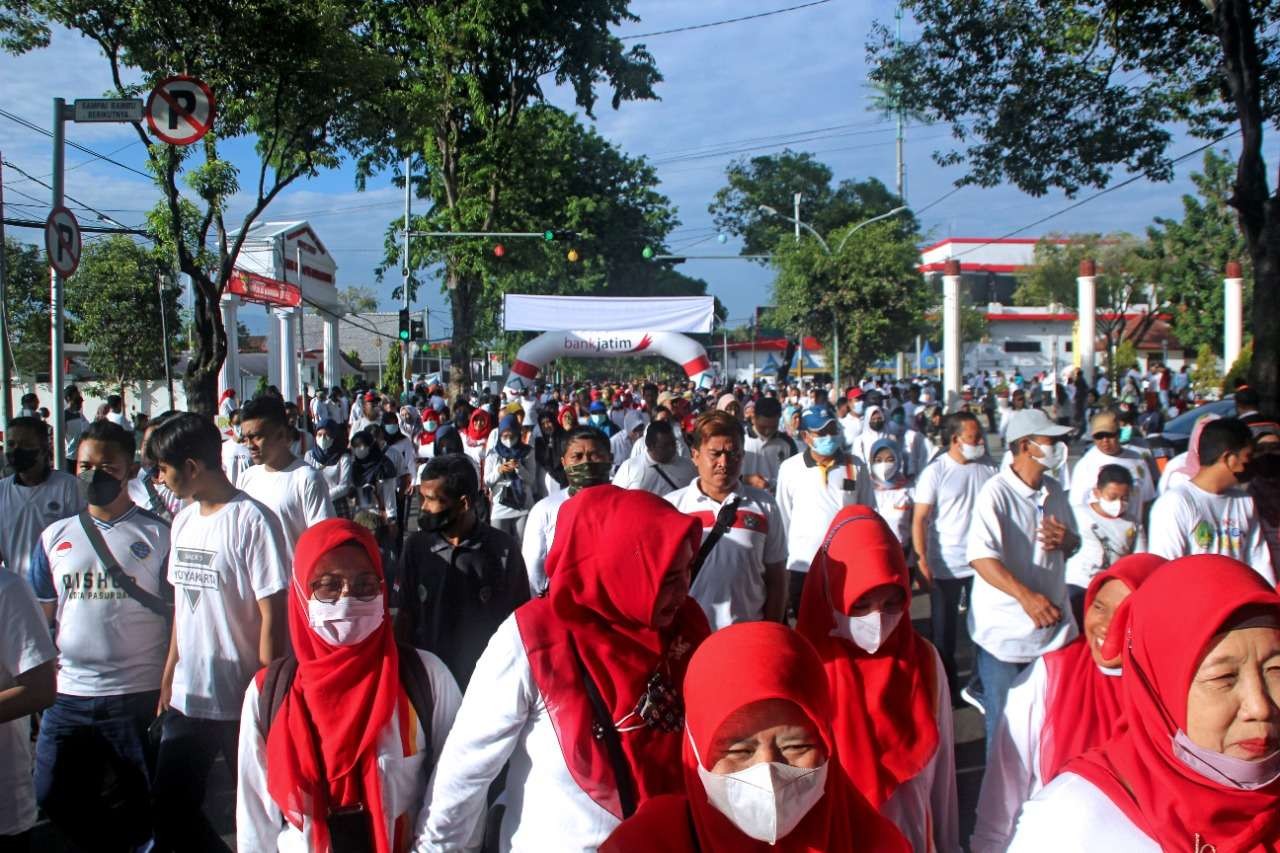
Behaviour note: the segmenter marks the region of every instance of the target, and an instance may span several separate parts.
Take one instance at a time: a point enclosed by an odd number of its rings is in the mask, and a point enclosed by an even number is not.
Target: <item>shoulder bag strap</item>
[[[595,720],[592,727],[594,739],[603,742],[614,773],[623,819],[630,817],[637,808],[635,782],[623,751],[619,734],[612,718],[595,683],[583,663],[574,641],[570,637],[568,644],[572,652],[591,706]]]
[[[260,734],[265,739],[296,674],[298,662],[294,655],[290,654],[273,660],[267,667],[259,694],[258,703],[258,717]]]
[[[139,587],[135,580],[123,571],[109,549],[105,540],[87,511],[82,511],[78,516],[81,525],[96,555],[106,571],[116,585],[124,590],[126,594],[147,609],[168,620],[173,619],[173,605],[159,597]]]
[[[428,779],[434,770],[435,761],[432,737],[432,719],[434,708],[434,698],[430,676],[416,648],[406,643],[397,643],[399,658],[399,672],[401,684],[417,717],[424,734],[423,750],[426,754],[426,771],[425,775]]]
[[[741,501],[741,497],[737,497],[721,506],[716,518],[715,524],[701,545],[691,565],[691,580],[696,578],[702,566],[717,543],[732,526],[736,518],[737,508]]]
[[[654,463],[652,467],[665,482],[674,490],[678,490],[679,488],[674,482],[662,469],[658,463]]]

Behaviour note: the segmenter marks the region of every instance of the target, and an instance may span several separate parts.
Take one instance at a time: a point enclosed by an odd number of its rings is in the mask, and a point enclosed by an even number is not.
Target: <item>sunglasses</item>
[[[1116,439],[1120,436],[1117,432],[1100,432],[1092,434],[1095,441],[1102,440]]]

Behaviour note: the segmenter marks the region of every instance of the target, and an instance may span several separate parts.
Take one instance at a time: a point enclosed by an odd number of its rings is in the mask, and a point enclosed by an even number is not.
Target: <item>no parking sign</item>
[[[146,103],[146,116],[148,124],[154,134],[167,144],[186,145],[197,141],[207,133],[212,125],[215,112],[215,99],[211,90],[205,83],[193,77],[178,75],[162,80],[152,92]]]
[[[81,234],[77,219],[69,209],[60,206],[53,209],[46,220],[45,231],[45,244],[49,263],[63,278],[73,274],[78,266],[82,249]]]

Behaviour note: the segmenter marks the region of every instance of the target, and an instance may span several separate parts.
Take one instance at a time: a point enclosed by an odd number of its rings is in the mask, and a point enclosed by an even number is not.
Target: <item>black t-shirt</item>
[[[397,632],[399,638],[440,657],[464,691],[478,660],[498,626],[519,606],[529,600],[529,582],[518,542],[512,536],[479,522],[470,535],[455,547],[439,534],[419,531],[408,537],[401,559],[396,595],[398,605]]]

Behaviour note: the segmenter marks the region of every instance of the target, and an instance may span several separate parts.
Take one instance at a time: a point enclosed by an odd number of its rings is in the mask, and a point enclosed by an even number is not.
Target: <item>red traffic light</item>
[[[493,249],[493,253],[495,257],[502,258],[505,254],[505,247],[500,243],[495,245]]]

